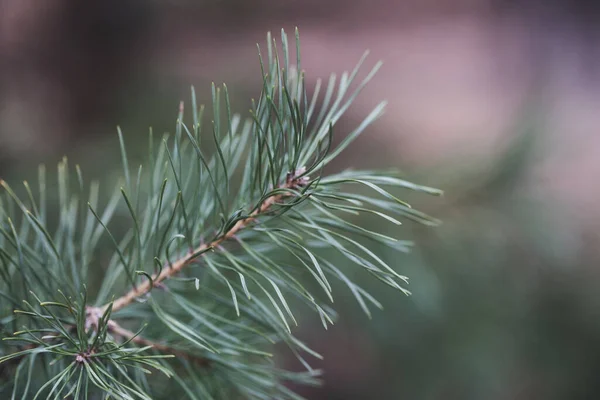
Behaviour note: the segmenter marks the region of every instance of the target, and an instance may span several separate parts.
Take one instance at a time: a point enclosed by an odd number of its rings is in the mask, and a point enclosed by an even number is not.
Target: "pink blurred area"
[[[206,90],[211,80],[256,89],[258,68],[255,43],[263,43],[265,32],[286,28],[290,34],[297,25],[301,32],[303,67],[311,81],[351,68],[367,48],[371,53],[365,67],[383,59],[383,68],[356,103],[352,115],[363,116],[380,99],[389,100],[387,113],[364,142],[365,159],[374,159],[382,152],[406,165],[433,167],[459,159],[472,159],[479,165],[507,146],[515,120],[522,117],[524,107],[532,103],[541,114],[548,151],[537,167],[534,180],[573,198],[585,198],[597,190],[589,183],[600,171],[598,156],[600,136],[595,133],[600,121],[596,46],[583,20],[576,20],[578,9],[563,11],[559,2],[521,4],[509,1],[403,1],[259,2],[252,5],[233,1],[196,2],[188,1],[153,1],[144,6],[131,2],[89,2],[85,7],[65,0],[42,4],[24,0],[3,0],[0,20],[1,93],[0,146],[3,159],[19,159],[21,154],[42,155],[59,151],[92,130],[98,135],[113,134],[113,127],[122,121],[107,121],[109,117],[127,115],[127,106],[118,102],[130,81],[140,75],[150,76],[149,91],[160,97],[159,82],[185,82]]]
[[[161,97],[161,88],[172,83],[171,98],[161,100],[174,107],[160,111],[168,122],[180,98],[187,97],[187,86],[194,83],[199,91],[208,91],[210,81],[227,82],[235,95],[237,87],[258,94],[256,42],[263,44],[266,31],[273,31],[275,39],[283,26],[291,35],[295,26],[300,27],[303,62],[310,83],[352,68],[367,48],[371,52],[364,69],[383,59],[382,69],[357,100],[348,119],[359,119],[381,99],[389,101],[387,112],[349,156],[352,164],[389,164],[391,159],[404,168],[440,168],[449,163],[463,163],[466,168],[486,169],[512,143],[514,124],[532,108],[540,119],[543,151],[531,172],[529,187],[567,202],[582,216],[596,209],[597,185],[591,184],[600,173],[599,109],[597,32],[588,26],[589,10],[575,2],[530,2],[526,5],[509,1],[403,1],[259,2],[252,5],[234,1],[157,1],[142,5],[136,2],[72,2],[65,0],[42,4],[25,0],[3,0],[0,15],[0,153],[4,171],[27,155],[29,160],[54,156],[87,139],[114,135],[114,126],[123,123],[145,99],[129,94],[132,80],[146,79],[142,96]],[[155,114],[145,121],[140,117],[132,126],[139,131],[157,122]]]
[[[114,126],[136,118],[129,126],[141,133],[150,125],[167,130],[180,98],[187,98],[188,85],[195,84],[199,92],[208,93],[210,81],[227,82],[235,95],[237,90],[242,113],[247,105],[246,93],[258,93],[260,83],[256,78],[259,71],[255,43],[264,43],[266,31],[272,31],[276,39],[281,28],[292,34],[295,26],[300,27],[303,59],[309,82],[351,69],[367,48],[371,52],[364,69],[383,59],[384,66],[355,103],[348,120],[359,120],[382,98],[389,102],[386,114],[348,155],[352,165],[396,164],[407,169],[445,170],[445,165],[459,164],[473,177],[491,167],[519,133],[513,127],[532,112],[539,121],[542,150],[531,169],[528,187],[571,207],[574,213],[584,219],[597,208],[598,185],[591,184],[600,173],[600,115],[598,32],[593,23],[599,7],[580,1],[519,2],[510,0],[406,1],[375,0],[280,2],[205,1],[97,2],[2,0],[0,8],[0,171],[4,176],[21,161],[56,159],[64,152],[114,135]],[[157,104],[155,98],[174,107],[145,111],[144,104]]]

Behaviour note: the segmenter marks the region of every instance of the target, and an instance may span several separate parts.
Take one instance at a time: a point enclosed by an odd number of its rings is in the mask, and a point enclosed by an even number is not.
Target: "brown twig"
[[[116,321],[109,320],[107,324],[108,331],[115,336],[121,337],[125,341],[130,340],[131,342],[143,347],[150,346],[159,352],[181,358],[184,358],[200,366],[205,367],[209,366],[210,360],[204,357],[198,356],[185,352],[173,347],[138,336],[133,332],[122,327]],[[25,356],[25,354],[10,360],[0,366],[0,377],[12,366],[18,365]],[[97,331],[97,325],[98,321],[96,311],[88,307],[88,321],[93,321],[89,327]],[[95,352],[95,349],[90,349],[88,353],[78,355],[78,361],[85,359],[91,353]],[[20,351],[37,348],[36,344],[28,344],[17,350]],[[75,325],[70,325],[67,329],[76,329]]]
[[[200,366],[207,366],[211,363],[208,359],[200,356],[195,356],[192,354],[177,349],[173,347],[138,336],[133,332],[122,327],[114,321],[111,320],[108,327],[110,332],[114,335],[119,336],[126,340],[130,340],[134,343],[141,346],[150,346],[154,349],[162,353],[186,359],[195,363]]]
[[[194,254],[203,253],[211,249],[217,248],[220,244],[233,237],[243,229],[258,216],[265,213],[275,204],[288,195],[284,194],[276,194],[264,200],[247,218],[240,220],[226,232],[213,241],[209,243],[202,244],[198,247],[190,254],[175,261],[168,268],[164,268],[160,273],[153,274],[151,278],[145,281],[122,296],[116,299],[112,304],[112,312],[117,311],[127,306],[137,299],[149,292],[153,287],[158,285],[163,281],[178,273],[187,266],[191,264],[196,258]],[[300,177],[304,172],[304,167],[293,173],[288,174],[285,184],[279,186],[280,189],[296,189],[306,184],[308,180],[308,176]],[[97,308],[97,312],[101,315],[107,310],[111,303],[109,303]]]

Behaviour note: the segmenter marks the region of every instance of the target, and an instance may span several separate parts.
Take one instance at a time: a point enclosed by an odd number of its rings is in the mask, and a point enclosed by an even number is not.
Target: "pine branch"
[[[321,97],[319,80],[310,100],[307,96],[296,31],[296,57],[292,64],[287,36],[282,31],[280,52],[269,34],[265,59],[259,54],[263,84],[261,96],[252,103],[251,117],[246,121],[231,112],[226,86],[212,86],[212,130],[203,133],[203,106],[198,107],[192,87],[192,124],[187,127],[181,103],[174,135],[166,135],[158,148],[150,131],[148,165],[132,170],[122,132],[118,130],[124,182],[102,208],[99,183],[86,184],[78,165],[74,181],[66,158],[58,165],[57,204],[50,204],[45,168],[39,170],[37,190],[25,182],[22,192],[0,179],[0,293],[0,366],[0,396],[85,398],[90,394],[126,399],[191,398],[299,399],[286,383],[316,384],[318,375],[305,357],[322,358],[293,335],[299,303],[317,314],[325,328],[334,323],[333,292],[335,282],[347,287],[369,318],[372,306],[382,308],[379,302],[348,275],[355,268],[406,294],[407,279],[377,253],[380,247],[406,252],[411,244],[366,228],[353,219],[358,215],[369,215],[398,226],[400,217],[431,226],[440,223],[396,197],[404,189],[440,196],[440,191],[402,180],[396,172],[350,170],[328,175],[322,171],[383,113],[383,102],[334,146],[334,127],[377,70],[380,63],[354,88],[363,58],[352,72],[330,78]],[[307,371],[290,373],[275,366],[270,347],[283,342]],[[106,253],[105,237],[113,252],[99,282],[90,279],[99,251]],[[115,229],[114,215],[130,219],[130,230]],[[168,380],[147,379],[150,370],[160,371]],[[209,156],[201,142],[212,139],[213,153]],[[58,218],[56,224],[48,222],[54,209]],[[114,298],[126,286],[126,294]]]

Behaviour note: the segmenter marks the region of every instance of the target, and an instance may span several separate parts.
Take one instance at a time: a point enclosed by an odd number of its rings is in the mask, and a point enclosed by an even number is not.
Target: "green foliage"
[[[384,103],[379,105],[352,131],[337,141],[333,128],[379,67],[379,63],[358,85],[354,84],[364,57],[352,72],[330,78],[321,97],[319,81],[311,98],[307,96],[296,31],[296,55],[290,54],[287,36],[282,32],[280,53],[269,35],[266,55],[261,55],[262,94],[253,104],[248,121],[231,112],[227,88],[212,86],[212,125],[203,127],[204,106],[198,107],[192,88],[191,121],[186,122],[182,103],[174,134],[157,139],[150,131],[148,167],[130,168],[124,137],[118,130],[124,173],[122,185],[103,206],[98,182],[87,185],[78,166],[73,173],[65,160],[58,165],[57,208],[50,205],[45,169],[41,168],[35,191],[25,182],[23,195],[1,180],[4,191],[0,197],[0,318],[2,341],[0,348],[0,395],[16,398],[98,398],[143,399],[170,397],[198,399],[297,399],[287,383],[316,384],[319,373],[310,367],[310,357],[321,357],[293,335],[299,308],[312,309],[326,328],[335,321],[331,280],[339,280],[347,286],[368,316],[371,306],[382,307],[376,299],[348,277],[349,268],[361,268],[380,281],[405,293],[406,278],[369,249],[369,244],[378,243],[402,252],[407,243],[352,223],[352,217],[363,212],[399,226],[399,216],[434,226],[438,221],[415,210],[392,194],[399,188],[439,195],[437,190],[412,184],[389,172],[348,170],[324,176],[323,170],[384,111]],[[274,344],[284,343],[303,365],[304,372],[290,372],[278,368],[270,352]],[[123,233],[115,228],[115,215],[127,216],[131,228]],[[323,251],[326,247],[347,261],[336,266]],[[106,246],[113,248],[106,258]]]

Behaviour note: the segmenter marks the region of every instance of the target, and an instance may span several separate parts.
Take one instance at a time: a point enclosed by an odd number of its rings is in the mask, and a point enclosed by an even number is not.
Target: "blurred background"
[[[156,0],[51,1],[0,0],[0,177],[10,181],[33,178],[39,161],[53,165],[65,153],[89,176],[102,176],[112,167],[119,168],[115,126],[120,124],[135,156],[143,157],[149,125],[157,132],[173,131],[179,101],[188,99],[191,84],[203,100],[210,94],[210,82],[228,82],[234,108],[244,112],[261,87],[255,43],[264,43],[266,31],[300,28],[304,67],[310,82],[352,68],[366,49],[372,50],[367,65],[383,59],[383,68],[338,127],[338,133],[358,122],[383,98],[389,101],[387,112],[345,155],[340,165],[358,167],[400,167],[414,181],[446,190],[444,199],[409,195],[412,204],[445,221],[441,227],[429,228],[408,223],[390,234],[416,240],[415,251],[402,257],[382,251],[411,281],[408,299],[367,279],[363,285],[375,291],[386,307],[369,322],[348,292],[339,290],[340,323],[326,333],[310,320],[300,326],[300,335],[324,355],[325,385],[317,389],[298,388],[308,399],[600,399],[600,236],[600,46],[600,4],[583,0],[330,0],[326,1]]]

